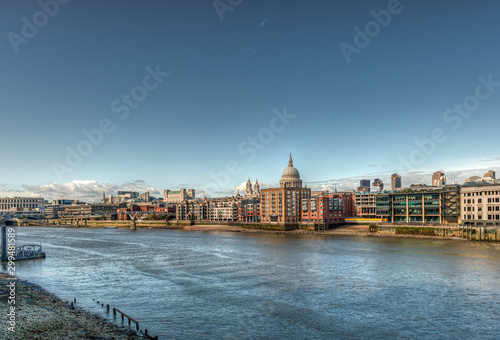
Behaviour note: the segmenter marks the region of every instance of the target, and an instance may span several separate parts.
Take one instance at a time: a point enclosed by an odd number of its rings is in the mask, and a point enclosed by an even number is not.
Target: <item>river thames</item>
[[[186,231],[182,230],[148,230],[37,228],[17,228],[17,244],[42,243],[47,259],[16,263],[17,275],[41,286],[65,300],[72,301],[76,297],[79,306],[108,319],[114,318],[92,299],[122,310],[139,321],[142,328],[163,339],[253,339],[257,338],[294,339],[500,339],[500,243],[399,239],[384,239],[342,236],[297,235]]]

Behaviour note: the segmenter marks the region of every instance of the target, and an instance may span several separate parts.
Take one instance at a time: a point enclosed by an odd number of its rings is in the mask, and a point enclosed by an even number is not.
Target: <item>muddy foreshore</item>
[[[432,236],[404,234],[398,234],[383,232],[369,232],[369,225],[345,225],[333,229],[316,231],[299,229],[287,231],[278,230],[255,229],[238,226],[219,225],[211,224],[209,225],[153,225],[147,226],[141,225],[137,225],[137,229],[172,230],[200,231],[221,232],[263,233],[264,234],[286,234],[295,235],[302,234],[332,236],[356,236],[361,237],[410,239],[433,240],[443,240],[468,241],[465,239],[451,235],[447,236]],[[47,225],[44,227],[51,227],[72,228],[107,229],[111,228],[116,229],[129,229],[128,224],[124,225],[117,225],[110,221],[108,226],[104,224],[97,226],[79,227],[72,225]]]
[[[132,330],[115,325],[78,307],[74,308],[69,304],[35,284],[21,280],[12,280],[10,276],[4,273],[0,273],[0,308],[2,312],[0,316],[0,339],[32,339],[114,339],[127,340],[142,339]],[[15,288],[15,304],[9,304],[9,298],[12,294],[11,289],[13,281]],[[15,319],[9,314],[11,307],[15,307]]]

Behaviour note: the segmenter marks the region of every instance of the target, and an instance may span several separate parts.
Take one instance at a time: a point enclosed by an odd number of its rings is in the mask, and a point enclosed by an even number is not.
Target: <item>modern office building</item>
[[[500,226],[500,185],[496,185],[482,184],[484,185],[468,186],[461,187],[461,194],[460,198],[461,202],[461,207],[460,220],[462,224],[476,226],[496,226],[494,227]]]
[[[98,217],[103,216],[108,217],[111,215],[116,214],[117,209],[124,208],[128,205],[125,203],[97,203],[93,204],[80,204],[64,205],[64,212],[58,212],[59,217],[70,218],[87,218]]]
[[[442,186],[446,185],[446,175],[441,171],[436,171],[438,172],[434,172],[432,176],[432,186]]]
[[[283,172],[280,182],[280,188],[265,189],[261,190],[261,219],[262,223],[276,223],[280,224],[291,223],[297,223],[301,221],[302,213],[302,199],[311,197],[311,190],[307,188],[302,188],[302,181],[299,172],[293,165],[293,161],[290,154],[288,167]]]
[[[149,191],[141,194],[139,192],[127,191],[118,191],[117,195],[114,196],[110,194],[107,198],[103,190],[103,197],[100,203],[111,203],[116,204],[125,202],[128,203],[151,202],[153,198],[150,194]]]
[[[359,192],[370,192],[371,187],[370,186],[370,180],[365,179],[361,179],[363,180],[360,180],[360,186],[358,187],[356,191]]]
[[[63,216],[65,211],[65,207],[68,205],[58,204],[49,204],[51,205],[46,205],[45,213],[44,214],[44,218],[51,219],[55,219]]]
[[[360,192],[355,193],[355,204],[356,216],[360,218],[377,218],[376,211],[376,197],[381,193]]]
[[[375,195],[375,209],[374,218],[382,218],[392,223],[434,223],[438,224],[455,223],[459,223],[460,203],[460,187],[455,185],[451,185],[438,188],[429,188],[407,192],[391,192]]]
[[[395,173],[391,175],[391,189],[392,191],[396,191],[402,188],[402,181],[401,176],[399,176],[399,175]]]

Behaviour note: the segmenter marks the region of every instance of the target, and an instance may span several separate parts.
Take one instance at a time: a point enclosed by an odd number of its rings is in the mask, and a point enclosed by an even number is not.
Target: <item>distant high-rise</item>
[[[378,187],[379,189],[379,191],[383,191],[384,187],[384,184],[380,179],[376,178],[376,180],[375,178],[372,184],[373,187]]]
[[[363,180],[360,180],[360,187],[370,187],[370,180],[365,179],[361,179]]]
[[[370,180],[365,179],[361,179],[363,180],[360,180],[360,185],[357,189],[357,192],[370,192]]]
[[[433,172],[432,181],[432,186],[444,186],[446,183],[446,176],[442,171],[438,171],[434,173]]]
[[[394,191],[402,188],[402,183],[401,176],[399,176],[399,175],[395,173],[391,175],[391,190]]]
[[[488,177],[494,179],[496,179],[496,175],[495,171],[491,170],[489,171],[486,173],[485,173],[484,177]]]

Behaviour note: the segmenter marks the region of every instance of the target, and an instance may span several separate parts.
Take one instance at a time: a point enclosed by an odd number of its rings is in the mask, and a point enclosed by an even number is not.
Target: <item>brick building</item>
[[[311,190],[307,188],[302,188],[302,181],[299,172],[293,165],[293,161],[290,154],[288,167],[283,172],[280,182],[280,188],[261,189],[261,223],[277,223],[281,224],[290,223],[297,223],[301,221],[302,217],[302,200],[311,197]]]

